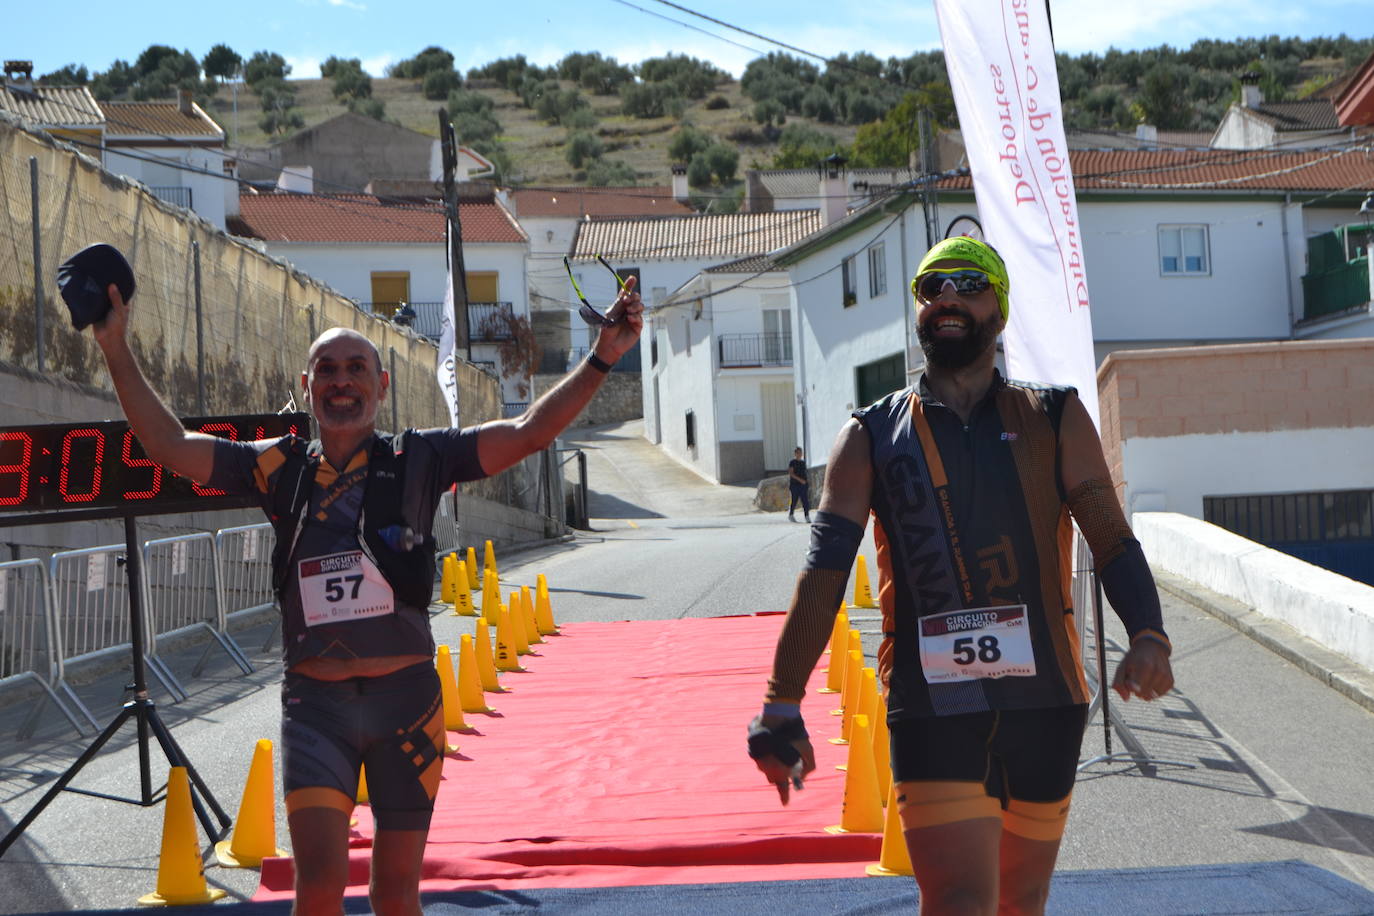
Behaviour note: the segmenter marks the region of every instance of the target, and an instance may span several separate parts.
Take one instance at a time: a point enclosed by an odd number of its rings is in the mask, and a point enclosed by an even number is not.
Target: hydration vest
[[[436,501],[425,502],[427,494],[432,488],[424,485],[429,476],[430,456],[426,449],[407,451],[411,430],[394,435],[374,434],[358,524],[362,534],[360,545],[378,567],[400,603],[423,609],[432,601],[437,543],[429,534]],[[290,441],[286,458],[273,493],[270,520],[277,535],[272,557],[274,590],[280,598],[290,573],[290,564],[314,486],[315,472],[322,458],[320,440],[306,441],[296,436]],[[379,532],[391,526],[407,527],[422,537],[410,550],[397,549],[388,544]]]

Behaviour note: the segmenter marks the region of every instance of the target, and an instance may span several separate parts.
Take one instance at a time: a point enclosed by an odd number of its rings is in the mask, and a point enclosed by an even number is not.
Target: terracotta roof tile
[[[781,269],[769,254],[750,256],[726,263],[712,266],[705,269],[704,273],[725,273],[758,274]]]
[[[577,217],[608,218],[640,216],[686,214],[694,212],[690,206],[674,199],[670,186],[648,186],[644,187],[560,187],[517,189],[509,192],[517,217]]]
[[[443,209],[436,204],[386,202],[372,196],[356,195],[334,196],[276,193],[263,195],[245,194],[240,196],[240,223],[250,231],[249,236],[270,242],[327,243],[442,243],[445,239]],[[463,203],[458,206],[464,241],[475,243],[520,243],[528,239],[505,208],[495,202]]]
[[[595,220],[580,224],[571,258],[592,258],[599,254],[620,260],[634,258],[710,258],[733,259],[775,251],[801,239],[820,229],[820,211],[815,209],[726,214],[698,214],[676,217],[659,217],[624,220]]]
[[[89,90],[83,86],[65,87],[36,86],[30,91],[17,91],[11,88],[0,86],[0,109],[10,112],[38,127],[99,127],[104,124],[105,117]]]
[[[1254,113],[1271,122],[1278,130],[1334,130],[1340,127],[1334,104],[1329,98],[1290,101],[1266,102],[1252,109]]]
[[[134,102],[109,101],[99,103],[107,121],[106,126],[106,140],[120,140],[171,137],[181,139],[224,140],[224,131],[199,106],[192,103],[192,111],[183,114],[176,100]]]
[[[1374,146],[1291,151],[1265,150],[1075,150],[1069,151],[1075,184],[1079,192],[1130,190],[1229,190],[1334,191],[1374,189]],[[972,189],[972,179],[968,176],[941,180],[940,189]]]

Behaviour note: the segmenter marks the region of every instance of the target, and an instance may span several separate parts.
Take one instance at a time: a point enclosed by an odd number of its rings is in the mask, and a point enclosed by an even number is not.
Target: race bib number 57
[[[394,600],[392,589],[373,562],[360,549],[301,560],[298,567],[298,578],[304,617],[307,627],[393,614]]]
[[[927,683],[941,683],[1011,676],[1034,676],[1036,670],[1025,604],[953,611],[921,618],[919,640],[922,667]]]

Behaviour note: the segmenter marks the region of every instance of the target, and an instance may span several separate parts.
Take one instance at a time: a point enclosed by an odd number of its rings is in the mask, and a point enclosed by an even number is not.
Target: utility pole
[[[468,317],[468,296],[462,248],[461,226],[456,187],[457,155],[458,151],[455,133],[445,108],[440,108],[438,112],[441,144],[443,179],[443,193],[446,215],[449,273],[453,289],[453,303],[454,313],[451,317],[457,342],[461,342],[466,350],[468,361],[472,360],[471,339]]]

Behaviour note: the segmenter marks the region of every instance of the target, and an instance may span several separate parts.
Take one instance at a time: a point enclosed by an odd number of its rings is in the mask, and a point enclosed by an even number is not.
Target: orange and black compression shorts
[[[1087,714],[1086,704],[1036,709],[982,712],[941,717],[903,719],[890,723],[891,761],[904,829],[928,827],[984,817],[1001,817],[1005,830],[1032,839],[1058,841],[1066,821]]]
[[[429,826],[442,768],[442,756],[446,741],[438,675],[433,665],[423,662],[380,677],[322,681],[287,672],[283,686],[282,763],[287,812],[313,807],[328,807],[351,812],[358,787],[360,768],[365,763],[369,800],[379,830],[425,830]]]

